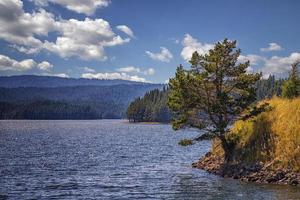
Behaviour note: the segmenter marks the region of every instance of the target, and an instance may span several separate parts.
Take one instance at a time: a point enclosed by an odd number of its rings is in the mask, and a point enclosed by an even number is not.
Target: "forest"
[[[119,80],[100,80],[78,79],[70,79],[53,77],[25,76],[18,76],[14,77],[0,77],[0,119],[118,119],[126,117],[126,110],[130,102],[136,98],[142,96],[147,92],[153,89],[160,89],[164,86],[161,84],[156,84],[142,83]],[[9,85],[14,80],[16,81],[13,84]],[[38,81],[42,81],[40,85]],[[32,87],[34,85],[39,87]],[[30,82],[30,77],[32,78]]]

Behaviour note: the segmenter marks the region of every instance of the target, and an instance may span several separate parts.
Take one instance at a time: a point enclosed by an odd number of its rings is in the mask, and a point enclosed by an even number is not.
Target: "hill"
[[[142,96],[149,91],[157,88],[161,89],[164,85],[160,84],[155,84],[135,82],[119,80],[100,80],[78,79],[74,79],[51,77],[27,76],[16,76],[14,77],[0,77],[0,119],[91,119],[114,118],[124,118],[126,110],[130,102],[136,98]],[[28,87],[33,84],[34,87]]]
[[[0,87],[10,88],[25,87],[60,87],[83,86],[104,86],[124,84],[133,85],[135,84],[140,85],[150,85],[149,83],[135,82],[134,81],[122,80],[114,79],[116,80],[96,79],[74,78],[67,78],[59,77],[47,76],[25,75],[22,75],[18,76],[4,76],[0,77]]]

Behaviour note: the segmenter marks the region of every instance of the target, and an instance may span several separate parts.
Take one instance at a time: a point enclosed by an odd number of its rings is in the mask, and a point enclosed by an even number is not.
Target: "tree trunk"
[[[231,144],[229,143],[228,142],[225,137],[225,135],[220,135],[222,136],[219,136],[220,141],[221,139],[221,144],[224,151],[224,161],[227,162],[231,161],[232,156],[232,152],[233,148]]]

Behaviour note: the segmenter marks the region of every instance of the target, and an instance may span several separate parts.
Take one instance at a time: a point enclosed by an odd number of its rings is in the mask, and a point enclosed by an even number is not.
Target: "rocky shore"
[[[300,173],[295,173],[290,170],[286,169],[271,169],[272,163],[263,164],[263,163],[248,165],[250,164],[224,164],[224,158],[213,155],[211,152],[209,152],[197,162],[193,163],[193,167],[205,170],[211,173],[227,178],[239,179],[239,180],[247,182],[267,183],[276,184],[289,185],[300,186]]]

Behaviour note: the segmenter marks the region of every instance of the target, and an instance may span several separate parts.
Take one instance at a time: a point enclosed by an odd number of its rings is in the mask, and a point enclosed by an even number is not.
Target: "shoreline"
[[[127,118],[124,123],[136,124],[140,124],[153,125],[166,124],[170,124],[170,122],[135,122],[129,121]]]
[[[291,185],[300,187],[300,173],[294,172],[290,170],[281,168],[275,170],[270,168],[273,163],[259,164],[224,164],[223,158],[215,156],[210,151],[201,158],[196,162],[192,164],[192,167],[204,170],[210,173],[226,178],[230,178],[239,180],[245,182],[252,182],[266,184]]]

